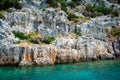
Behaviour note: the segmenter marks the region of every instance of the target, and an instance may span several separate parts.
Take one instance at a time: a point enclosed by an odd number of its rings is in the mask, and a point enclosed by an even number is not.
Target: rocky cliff
[[[120,27],[120,16],[116,17],[105,16],[101,16],[96,18],[92,18],[89,20],[83,23],[69,23],[67,17],[67,13],[61,10],[52,8],[45,8],[44,10],[44,4],[47,4],[43,1],[35,0],[21,0],[19,1],[23,4],[23,8],[20,10],[15,10],[12,12],[7,12],[3,11],[2,14],[4,15],[4,19],[0,19],[0,65],[10,64],[14,65],[18,65],[22,66],[27,65],[40,65],[42,66],[47,65],[51,65],[61,63],[71,63],[86,60],[90,60],[109,59],[113,59],[120,55],[120,50],[119,48],[120,44],[120,40],[118,39],[112,42],[108,42],[107,38],[107,34],[104,29],[105,27],[110,28],[113,26],[118,25],[116,26]],[[21,32],[28,34],[32,32],[36,33],[39,37],[50,36],[52,36],[56,38],[51,44],[46,44],[42,43],[36,44],[31,43],[25,40],[22,40],[18,38],[14,35],[12,31],[16,31]],[[75,30],[78,32],[81,32],[82,35],[80,36],[72,32]],[[86,0],[82,1],[83,6],[88,1]],[[21,41],[21,43],[17,44],[16,43],[17,41]],[[115,6],[119,7],[119,4]],[[90,1],[92,4],[92,0]]]

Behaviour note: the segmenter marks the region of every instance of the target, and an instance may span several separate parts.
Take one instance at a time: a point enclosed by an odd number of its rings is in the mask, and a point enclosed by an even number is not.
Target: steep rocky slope
[[[44,7],[45,2],[41,0],[21,0],[19,1],[23,4],[23,8],[20,10],[15,10],[12,12],[7,12],[3,11],[2,14],[4,15],[4,19],[0,19],[0,65],[10,64],[15,65],[22,65],[20,66],[27,65],[52,65],[58,63],[65,63],[76,62],[84,60],[88,60],[109,59],[114,59],[115,57],[120,55],[119,43],[119,39],[113,42],[108,42],[106,33],[104,30],[105,27],[110,28],[117,25],[119,28],[120,26],[120,16],[116,17],[104,16],[93,18],[83,23],[69,23],[67,16],[68,14],[61,10],[53,8],[46,8],[44,9],[45,5]],[[13,33],[13,31],[19,32],[23,32],[25,34],[29,34],[32,32],[36,33],[41,38],[45,36],[52,36],[56,38],[51,44],[47,44],[41,43],[37,44],[31,43],[27,40],[22,40],[16,37]],[[73,33],[73,31],[79,32],[83,35],[82,36],[76,35],[78,34]],[[87,1],[88,0],[83,0],[82,4],[84,5]],[[20,41],[20,44],[16,44],[17,41]],[[119,7],[119,4],[115,6]],[[92,3],[93,0],[89,1]]]

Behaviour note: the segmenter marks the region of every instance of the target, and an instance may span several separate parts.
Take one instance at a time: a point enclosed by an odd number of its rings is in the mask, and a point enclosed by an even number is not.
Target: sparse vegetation
[[[28,35],[23,33],[24,32],[12,31],[15,36],[16,37],[20,39],[21,40],[25,40],[32,43],[37,44],[41,43],[40,42],[44,43],[49,44],[54,40],[56,39],[54,37],[46,36],[42,38],[41,38],[34,32],[30,32]],[[20,42],[21,41],[16,41],[16,44],[19,44]]]
[[[55,37],[45,36],[42,40],[43,43],[49,44],[56,39],[55,38]]]
[[[118,17],[119,15],[119,11],[117,10],[112,10],[111,12],[111,16],[114,17]]]
[[[108,35],[109,33],[109,29],[108,28],[104,28],[104,30]]]
[[[112,9],[110,8],[108,8],[103,5],[95,5],[87,4],[85,7],[86,11],[84,13],[85,16],[95,17],[98,16],[107,15],[111,13]]]
[[[86,10],[84,13],[85,16],[95,17],[105,15],[109,15],[109,13],[112,17],[116,17],[119,16],[119,10],[115,10],[111,8],[108,8],[103,5],[94,5],[92,6],[91,4],[87,4],[85,8]]]
[[[10,13],[11,12],[13,12],[13,10],[9,9],[5,10]]]
[[[4,19],[4,16],[1,12],[0,15],[0,19]]]
[[[73,19],[80,18],[74,14],[70,13],[69,13],[67,18],[71,21],[71,20],[75,20]]]
[[[40,43],[40,39],[39,34],[38,36],[35,32],[31,32],[28,34],[29,38],[28,41],[35,44],[39,44]]]
[[[65,11],[66,13],[67,11],[67,6],[71,6],[69,7],[74,8],[78,5],[80,5],[81,0],[72,0],[71,2],[67,2],[67,0],[46,0],[46,3],[50,5],[48,6],[54,7],[54,8],[58,7],[58,3],[62,4],[61,5],[61,10]]]
[[[72,32],[78,35],[78,36],[82,36],[82,33],[79,31],[72,30],[74,31]]]
[[[14,43],[16,44],[20,44],[21,42],[22,41],[18,40]]]
[[[35,44],[39,44],[40,40],[40,38],[36,36],[36,33],[32,32],[31,31],[28,35],[23,33],[23,32],[12,31],[15,36],[16,37],[22,40],[26,40],[30,42]],[[17,45],[19,42],[20,41],[16,41]]]
[[[120,28],[116,27],[112,27],[111,32],[111,33],[113,36],[117,36],[120,37]]]

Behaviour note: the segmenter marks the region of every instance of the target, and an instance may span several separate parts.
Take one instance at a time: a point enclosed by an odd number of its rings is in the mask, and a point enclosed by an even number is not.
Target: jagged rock
[[[56,57],[56,62],[54,63],[69,63],[76,62],[80,61],[81,55],[80,56],[80,51],[73,49],[60,49],[59,48],[58,53]]]
[[[99,55],[100,59],[114,59],[116,57],[112,54],[108,53],[106,54],[101,54]]]
[[[19,65],[21,66],[30,65],[42,65],[40,66],[49,65],[53,65],[54,64],[56,59],[57,51],[55,48],[56,47],[50,46],[41,45],[43,46],[35,45],[34,45],[32,46],[25,47],[22,57],[22,60],[21,60]]]
[[[38,9],[46,4],[45,3],[46,0],[20,0],[20,1],[22,4],[24,8],[25,8]]]
[[[120,39],[116,40],[113,44],[113,49],[115,53],[115,54],[113,52],[110,43],[109,45],[106,39],[106,34],[104,30],[104,27],[111,27],[117,24],[120,28],[120,16],[115,18],[114,18],[107,16],[103,16],[95,18],[93,18],[86,22],[81,24],[67,24],[67,14],[63,11],[58,11],[53,8],[40,9],[38,9],[42,7],[41,5],[45,4],[45,0],[20,0],[23,5],[23,6],[22,10],[12,12],[8,13],[9,12],[3,12],[4,17],[5,15],[4,21],[0,19],[0,65],[8,64],[21,65],[19,66],[36,65],[44,66],[47,65],[52,65],[58,63],[68,63],[77,62],[83,60],[96,60],[100,58],[103,59],[111,59],[115,58],[114,55],[115,55],[120,55],[120,51],[119,46]],[[23,43],[19,44],[14,44],[17,39],[13,34],[12,32],[13,30],[22,32],[27,33],[31,32],[35,32],[39,33],[40,36],[52,36],[57,37],[50,45],[40,44],[27,44]],[[69,32],[71,32],[76,29],[78,32],[82,32],[82,36],[77,36],[74,34],[75,36],[69,34]],[[88,2],[93,2],[97,0],[84,0],[83,4],[85,4]],[[61,33],[63,37],[59,37],[58,39],[58,35],[61,36]],[[103,2],[105,1],[101,0],[99,0]],[[79,15],[81,14],[77,13],[75,13]],[[111,3],[106,3],[109,4]]]
[[[1,48],[0,49],[0,65],[3,64],[9,64],[18,65],[21,60],[22,51],[21,53],[22,49],[18,46],[12,45],[8,45],[8,44],[0,47],[3,47]]]
[[[118,9],[119,10],[120,9],[120,5],[118,4],[112,3],[107,0],[82,0],[82,4],[84,5],[89,4],[95,5],[94,4],[100,5],[98,4],[103,4],[107,7],[109,8],[113,7],[114,9]]]
[[[68,32],[70,26],[67,26],[66,22],[67,16],[65,12],[61,11],[57,11],[57,12],[52,8],[47,8],[45,11],[34,9],[33,10],[28,8],[25,8],[18,12],[9,12],[11,13],[5,12],[3,13],[5,17],[5,19],[4,19],[8,24],[11,28],[11,30],[19,31],[22,32],[27,33],[35,31],[39,32],[40,31],[41,31],[43,36],[46,36],[46,33],[48,34],[47,36],[56,36],[54,37],[58,36],[58,32],[60,35],[60,32],[63,36],[65,33],[66,32]]]
[[[0,46],[1,48],[2,44],[6,44],[10,42],[11,43],[13,43],[15,40],[15,38],[11,31],[11,29],[9,25],[4,21],[0,19]]]
[[[112,45],[113,49],[115,53],[116,58],[118,56],[120,56],[120,38],[119,38],[113,42]]]
[[[73,40],[70,36],[70,38],[63,38],[57,39],[50,45],[38,45],[32,44],[34,45],[28,45],[24,46],[24,45],[15,44],[5,45],[0,48],[0,64],[14,64],[22,66],[39,65],[43,66],[46,65],[52,65],[56,63],[69,63],[76,62],[80,61],[84,59],[85,60],[99,59],[99,55],[102,53],[104,55],[101,55],[101,59],[109,59],[113,58],[112,54],[108,54],[107,49],[109,48],[104,46],[108,46],[106,42],[103,42],[95,39],[91,39],[88,37],[78,37],[78,39],[73,38]],[[24,42],[23,44],[25,44]]]

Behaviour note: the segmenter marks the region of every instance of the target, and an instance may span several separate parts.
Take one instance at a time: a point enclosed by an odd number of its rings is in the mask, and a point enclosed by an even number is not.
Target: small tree
[[[70,13],[70,15],[69,13],[67,18],[70,20],[72,20],[76,18],[80,18],[74,14]]]

